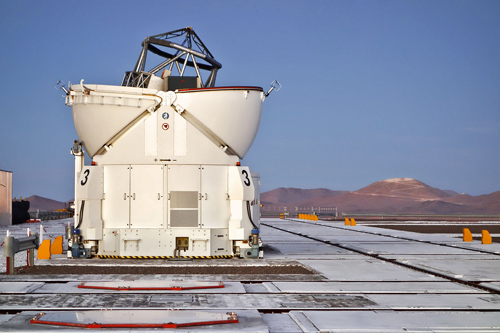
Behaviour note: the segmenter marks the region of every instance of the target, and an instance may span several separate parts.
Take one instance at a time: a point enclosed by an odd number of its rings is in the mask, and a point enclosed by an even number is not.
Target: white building
[[[0,225],[12,225],[12,172],[8,171],[0,170]]]

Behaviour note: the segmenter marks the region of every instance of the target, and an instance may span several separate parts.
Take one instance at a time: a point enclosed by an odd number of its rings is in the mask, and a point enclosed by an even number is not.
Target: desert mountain
[[[382,196],[400,198],[405,198],[417,200],[429,200],[447,198],[452,196],[451,194],[439,189],[431,187],[417,180],[410,178],[394,178],[381,181],[379,181],[354,192],[357,194],[363,195]]]
[[[50,211],[50,210],[54,211],[58,209],[63,209],[66,205],[67,207],[67,203],[54,200],[35,195],[31,196],[26,199],[30,202],[30,211],[37,211],[38,209],[42,211]]]
[[[334,197],[349,192],[345,191],[335,191],[323,188],[315,189],[282,188],[278,188],[271,191],[266,192],[266,198],[265,200],[267,203],[284,204],[299,202],[323,198],[328,197]]]
[[[296,207],[337,207],[339,212],[349,213],[404,214],[500,214],[500,191],[480,196],[459,195],[452,191],[446,191],[435,188],[412,178],[395,178],[376,182],[359,190],[351,192],[322,189],[303,190],[299,189],[278,189],[260,194],[265,211],[266,207],[280,207],[287,206],[289,211],[294,211]]]

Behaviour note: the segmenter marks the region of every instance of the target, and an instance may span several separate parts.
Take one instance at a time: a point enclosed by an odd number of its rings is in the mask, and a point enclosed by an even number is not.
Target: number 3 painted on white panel
[[[248,176],[248,172],[246,170],[242,170],[242,173],[245,177],[244,183],[246,186],[250,186],[251,183],[249,178]]]
[[[87,169],[84,171],[85,179],[81,181],[81,186],[82,186],[86,185],[90,171],[91,170]]]

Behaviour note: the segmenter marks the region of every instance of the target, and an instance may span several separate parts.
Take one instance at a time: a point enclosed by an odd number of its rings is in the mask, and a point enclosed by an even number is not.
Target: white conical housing
[[[125,136],[145,119],[155,112],[177,112],[206,137],[214,144],[225,149],[229,155],[236,155],[242,159],[250,148],[257,134],[261,118],[263,95],[262,89],[257,87],[231,87],[188,89],[168,93],[170,100],[168,104],[164,92],[152,89],[146,89],[116,86],[92,85],[73,85],[66,103],[72,107],[75,126],[79,137],[88,153],[92,157],[102,154],[120,138]],[[173,145],[173,142],[158,142],[158,145]],[[129,149],[138,149],[137,145]],[[130,156],[135,153],[129,150]],[[159,126],[156,131],[162,131]]]

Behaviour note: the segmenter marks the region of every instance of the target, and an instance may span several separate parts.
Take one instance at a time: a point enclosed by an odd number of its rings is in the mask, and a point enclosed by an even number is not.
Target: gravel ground
[[[252,275],[277,274],[316,274],[303,266],[298,265],[276,266],[271,265],[269,266],[195,266],[181,267],[177,266],[173,267],[129,266],[36,266],[20,268],[16,270],[16,274],[45,275],[60,274],[75,274],[77,275],[88,274],[148,274],[146,275],[157,274],[236,274],[248,274]]]

